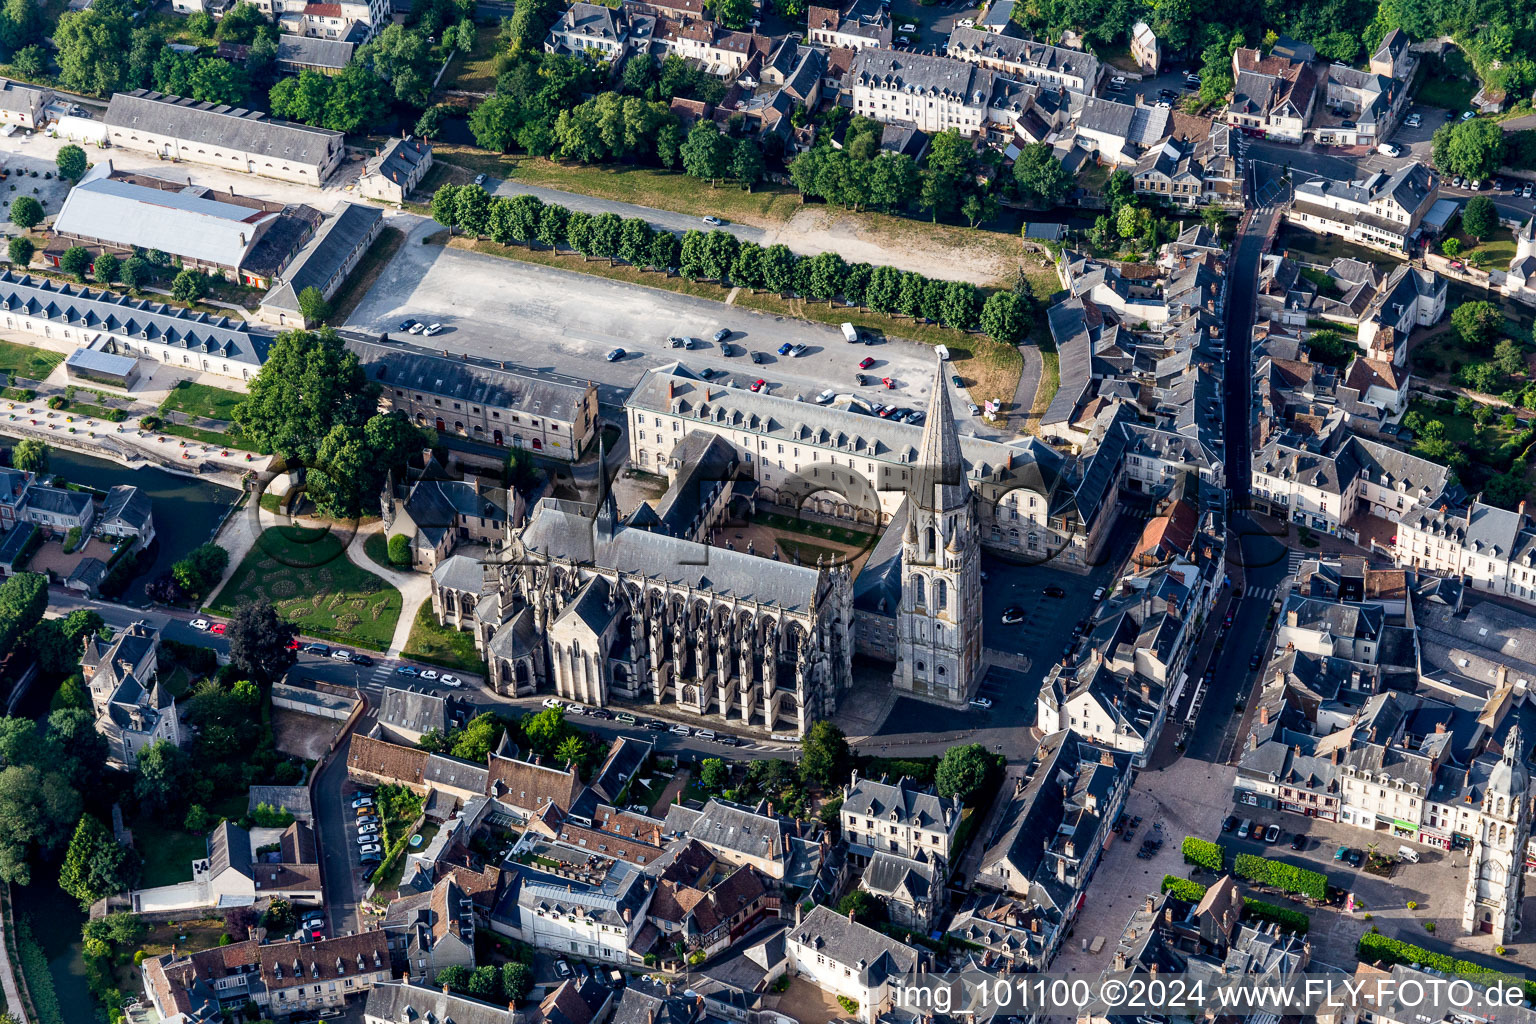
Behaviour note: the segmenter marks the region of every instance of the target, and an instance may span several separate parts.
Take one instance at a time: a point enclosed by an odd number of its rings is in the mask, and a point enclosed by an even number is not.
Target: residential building
[[[259,10],[275,19],[284,33],[330,40],[347,40],[359,45],[365,43],[390,24],[393,16],[392,5],[386,0],[327,0],[321,3],[314,0],[254,0]]]
[[[402,205],[420,183],[433,164],[433,147],[425,140],[408,137],[392,140],[367,160],[358,184],[359,194],[365,198]]]
[[[47,108],[54,100],[54,90],[0,78],[0,125],[7,124],[14,125],[27,129],[41,128],[47,120]]]
[[[388,983],[392,969],[385,932],[376,929],[307,943],[295,941],[262,944],[254,938],[189,954],[175,951],[145,959],[140,967],[145,995],[162,1020],[213,1024],[223,1019],[223,1011],[239,1012],[249,1001],[274,1018],[339,1008],[355,997],[365,997],[375,984]]]
[[[1477,499],[1452,502],[1431,497],[1408,507],[1398,518],[1393,554],[1397,565],[1459,578],[1467,588],[1530,603],[1536,603],[1536,526],[1527,515],[1524,501],[1513,511],[1486,504]]]
[[[1008,32],[998,33],[979,27],[957,27],[950,34],[945,51],[948,56],[1000,73],[1012,79],[1083,95],[1091,95],[1097,87],[1104,69],[1100,62],[1092,53],[1018,37]]]
[[[1054,908],[1026,899],[1019,899],[997,892],[975,891],[950,921],[947,933],[982,950],[992,968],[1001,974],[1045,972],[1059,946],[1061,914]]]
[[[114,485],[109,490],[100,512],[94,519],[94,530],[99,536],[133,540],[135,550],[148,546],[155,538],[152,502],[138,487],[131,485]]]
[[[28,491],[25,513],[27,520],[53,533],[66,534],[74,529],[84,532],[90,528],[95,516],[95,506],[89,493],[65,488],[34,484]]]
[[[1137,21],[1132,27],[1130,38],[1130,53],[1139,70],[1145,74],[1158,74],[1161,68],[1161,44],[1155,33],[1145,21]]]
[[[194,867],[193,880],[206,886],[207,894],[206,905],[217,907],[250,906],[259,899],[278,898],[299,902],[318,904],[323,900],[319,862],[314,833],[308,825],[295,821],[280,832],[277,852],[257,853],[258,839],[248,830],[225,820],[215,826],[208,839],[209,857],[201,871]]]
[[[383,211],[374,206],[345,202],[315,233],[262,299],[258,315],[265,321],[281,327],[307,326],[300,305],[300,296],[310,288],[317,289],[325,302],[333,298],[383,229]]]
[[[712,797],[702,809],[697,811],[674,802],[668,809],[664,828],[666,833],[679,839],[695,841],[711,851],[726,864],[751,867],[779,886],[811,889],[808,877],[813,879],[823,855],[820,832],[812,825],[775,814],[771,807],[743,805]]]
[[[623,7],[616,8],[579,0],[570,4],[551,27],[544,44],[547,53],[579,54],[594,53],[605,59],[613,59],[623,54],[628,46],[631,24],[627,9]],[[646,18],[638,26],[647,34],[653,26],[653,19]],[[636,42],[643,45],[647,38],[643,34]]]
[[[434,790],[463,801],[488,794],[491,776],[487,766],[390,742],[379,737],[354,733],[348,751],[348,775],[371,784],[388,783],[402,785],[425,796]]]
[[[416,744],[428,731],[446,735],[451,730],[463,727],[472,715],[473,708],[463,699],[453,694],[425,688],[386,686],[378,710],[378,724],[382,738],[397,744]]]
[[[444,992],[440,988],[401,981],[375,984],[369,990],[362,1011],[364,1024],[398,1024],[419,1021],[452,1021],[456,1024],[518,1024],[521,1015],[506,1005],[495,1005],[465,996]]]
[[[1156,151],[1172,130],[1173,112],[1168,107],[1126,104],[1112,99],[1089,96],[1084,99],[1078,114],[1075,128],[1077,143],[1104,162],[1116,167],[1136,167],[1149,150]]]
[[[854,858],[866,861],[879,851],[894,853],[910,859],[921,857],[947,864],[951,860],[954,840],[960,826],[961,804],[958,799],[941,797],[931,788],[920,788],[908,777],[903,777],[893,784],[862,777],[855,770],[850,781],[843,789],[843,802],[839,811],[842,836]]]
[[[416,425],[432,427],[445,437],[465,439],[485,445],[526,449],[547,458],[575,462],[590,444],[596,430],[598,399],[595,384],[539,370],[465,356],[454,358],[395,343],[387,344],[349,337],[346,347],[359,357],[370,378],[381,384],[381,408],[406,414]]]
[[[551,805],[563,812],[571,810],[583,789],[574,765],[561,767],[536,763],[493,752],[488,762],[489,776],[485,792],[503,812],[509,821],[525,822],[544,812]]]
[[[80,671],[90,697],[97,730],[107,741],[109,762],[130,768],[136,764],[139,751],[163,739],[178,747],[183,740],[176,702],[158,683],[159,630],[141,621],[116,632],[109,641],[92,634],[86,637]]]
[[[1434,203],[1440,179],[1428,168],[1415,160],[1389,174],[1377,171],[1358,183],[1314,177],[1295,186],[1294,200],[1284,213],[1287,221],[1314,232],[1339,236],[1374,248],[1399,252],[1406,251],[1418,232],[1425,215]]]
[[[679,942],[690,952],[701,951],[711,957],[753,930],[762,920],[775,916],[781,901],[770,892],[773,882],[750,865],[736,865],[724,860],[695,839],[676,840],[657,863],[658,874],[655,892],[646,913],[650,924],[657,934],[654,946],[640,949],[642,955],[649,952],[667,959]]]
[[[1318,92],[1317,76],[1310,63],[1294,61],[1275,54],[1265,57],[1256,48],[1240,47],[1233,52],[1233,91],[1221,117],[1234,126],[1262,137],[1287,142],[1299,143],[1303,141],[1312,118]]]
[[[7,271],[0,275],[0,318],[8,332],[75,343],[83,348],[148,360],[187,371],[199,371],[248,381],[261,369],[270,341],[268,334],[255,332],[246,322],[141,300],[133,300],[106,292],[94,292],[84,287]]]
[[[818,905],[788,930],[786,945],[788,972],[811,983],[830,996],[852,1000],[858,1008],[849,1015],[863,1024],[873,1024],[893,1008],[896,987],[914,977],[928,958],[927,952],[904,944],[852,920],[851,913],[846,919],[827,907]]]
[[[460,544],[494,545],[504,538],[510,522],[521,515],[522,501],[514,491],[483,485],[481,476],[473,476],[467,481],[425,477],[411,484],[403,498],[395,494],[384,494],[384,523],[389,535],[401,534],[409,539],[412,566],[422,571],[435,572]],[[460,606],[458,613],[465,616],[469,609]]]
[[[540,948],[598,961],[624,965],[643,962],[643,955],[635,949],[636,940],[647,924],[647,912],[656,887],[655,878],[633,865],[594,853],[571,854],[575,861],[569,869],[521,869],[507,880],[491,928]]]
[[[428,891],[396,899],[387,907],[381,926],[390,937],[391,950],[405,965],[409,980],[418,984],[432,982],[443,969],[454,966],[473,968],[475,964],[475,908],[473,899],[459,887],[451,876],[444,876]]]
[[[926,934],[933,926],[944,902],[944,872],[942,864],[924,857],[910,858],[880,849],[872,855],[860,879],[860,888],[874,896],[884,904],[889,918],[895,924]]]
[[[65,249],[82,245],[95,254],[105,252],[123,256],[146,250],[157,250],[176,258],[181,266],[254,287],[266,287],[285,268],[318,223],[319,214],[306,207],[287,208],[281,204],[252,199],[191,184],[127,172],[115,172],[109,159],[92,166],[80,182],[70,190],[52,226],[52,236],[41,257],[56,268]]]
[[[866,48],[890,48],[893,41],[893,23],[888,7],[875,0],[852,0],[847,7],[810,5],[807,10],[807,40],[813,45],[859,50]]]
[[[286,32],[279,36],[276,63],[279,72],[298,75],[304,71],[311,71],[328,76],[339,75],[351,62],[356,45],[350,39]],[[325,6],[311,3],[312,7]]]
[[[1023,83],[961,59],[865,46],[854,55],[850,76],[853,113],[883,122],[895,121],[915,125],[918,130],[931,134],[953,129],[971,138],[988,132],[991,125],[1005,126],[1011,135],[1012,123],[1028,111],[1038,90],[1033,90]],[[989,39],[999,37],[984,33]]]
[[[1233,208],[1241,207],[1244,196],[1244,182],[1230,126],[1176,113],[1172,117],[1173,134],[1143,153],[1132,170],[1136,193],[1150,199],[1158,199],[1177,207],[1216,205]],[[1191,135],[1180,134],[1186,125],[1194,130]]]
[[[1374,146],[1391,134],[1407,99],[1412,75],[1402,79],[1369,71],[1363,71],[1335,63],[1328,66],[1323,77],[1323,103],[1312,133],[1315,141],[1323,145]]]
[[[255,174],[319,187],[339,165],[344,152],[342,133],[275,120],[263,113],[140,89],[113,95],[103,119],[112,147],[153,154],[164,159],[206,164],[238,172]]]

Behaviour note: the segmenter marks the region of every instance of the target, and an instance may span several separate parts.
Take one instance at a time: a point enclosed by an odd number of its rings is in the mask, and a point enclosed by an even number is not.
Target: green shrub
[[[1268,860],[1263,857],[1245,853],[1238,854],[1234,861],[1233,873],[1239,878],[1319,900],[1326,898],[1326,876],[1320,873],[1281,862]]]
[[[1406,904],[1407,908],[1411,911],[1417,909],[1418,905],[1417,901],[1409,900]]]
[[[396,565],[403,566],[410,565],[412,561],[409,538],[402,534],[397,533],[390,536],[387,543],[387,552],[390,562]]]
[[[74,552],[80,546],[82,537],[82,531],[78,526],[70,528],[63,541],[63,549],[66,554]]]
[[[1172,893],[1175,897],[1191,902],[1198,903],[1204,896],[1208,886],[1172,875],[1165,875],[1161,884],[1161,891],[1165,893]]]
[[[1281,928],[1303,935],[1310,930],[1310,918],[1305,913],[1251,898],[1244,898],[1244,916],[1261,921],[1277,923]]]
[[[1436,925],[1434,921],[1426,921],[1422,923],[1427,932],[1432,933],[1435,931]]]
[[[1362,963],[1415,964],[1451,975],[1488,976],[1490,981],[1502,973],[1472,962],[1458,959],[1446,954],[1432,952],[1422,947],[1372,932],[1362,936],[1357,946],[1357,957]],[[1536,999],[1536,981],[1512,978],[1524,987],[1527,999]]]
[[[46,404],[50,409],[61,410],[67,407],[68,401],[64,396],[56,395],[49,398]]]
[[[1214,871],[1222,871],[1224,864],[1224,848],[1216,843],[1186,835],[1181,845],[1181,849],[1185,862],[1194,865]]]
[[[836,1000],[840,1007],[851,1016],[857,1016],[860,1004],[857,1001],[845,996],[837,995]]]

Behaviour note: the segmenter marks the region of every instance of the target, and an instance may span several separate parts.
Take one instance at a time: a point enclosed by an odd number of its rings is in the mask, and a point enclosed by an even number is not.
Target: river
[[[71,1024],[86,1024],[97,1019],[97,1007],[89,990],[82,950],[81,929],[86,919],[77,901],[57,886],[57,872],[50,867],[40,865],[33,868],[33,882],[27,886],[12,886],[13,910],[18,920],[25,919],[46,956],[63,1019]]]
[[[105,491],[113,485],[130,484],[139,487],[153,502],[156,535],[154,564],[137,578],[120,600],[140,606],[146,602],[145,584],[169,568],[194,548],[212,538],[228,509],[241,496],[239,491],[204,480],[178,475],[156,467],[146,466],[131,468],[116,462],[83,455],[72,451],[50,447],[49,470],[71,482]],[[0,434],[5,444],[13,444],[16,438]]]

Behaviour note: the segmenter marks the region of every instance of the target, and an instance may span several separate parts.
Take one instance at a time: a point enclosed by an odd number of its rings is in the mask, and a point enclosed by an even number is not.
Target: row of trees
[[[728,231],[689,231],[681,237],[653,229],[645,219],[571,211],[529,195],[490,197],[480,187],[442,185],[432,197],[432,216],[447,227],[489,237],[500,244],[542,244],[552,249],[567,247],[587,257],[623,261],[638,268],[718,281],[721,285],[796,294],[815,301],[843,300],[879,313],[905,315],[961,330],[980,329],[1005,344],[1017,341],[1028,328],[1032,310],[1029,297],[1001,290],[983,298],[976,287],[966,282],[941,281],[886,266],[847,263],[835,252],[800,257],[782,245],[763,246],[738,239]]]

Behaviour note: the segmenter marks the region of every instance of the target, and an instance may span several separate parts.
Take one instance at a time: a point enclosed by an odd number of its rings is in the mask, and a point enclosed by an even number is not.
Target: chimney
[[[850,923],[854,922],[855,914],[852,908],[848,913],[848,920]]]
[[[1517,511],[1522,527],[1525,523],[1525,518],[1527,503],[1523,498],[1518,505]]]
[[[1435,734],[1444,734],[1446,731],[1446,727],[1444,721],[1437,721],[1435,725]]]
[[[1117,950],[1114,956],[1114,970],[1119,971],[1124,971],[1127,966],[1127,960],[1126,955],[1122,950]]]
[[[1261,704],[1259,708],[1259,724],[1268,726],[1269,722],[1269,711],[1267,705]]]
[[[1146,895],[1144,903],[1144,910],[1149,913],[1153,911],[1155,903],[1154,897],[1150,895]]]
[[[1333,749],[1331,753],[1331,762],[1336,765],[1340,763],[1340,748],[1336,746]]]
[[[1149,965],[1149,972],[1152,977],[1156,977],[1159,972],[1159,964],[1155,961]]]

